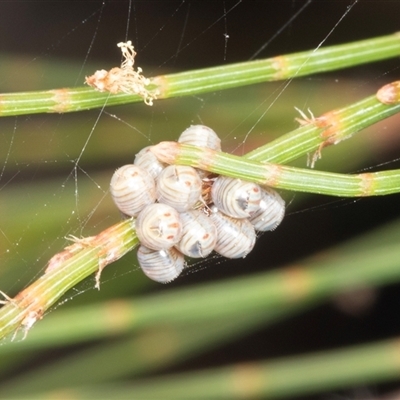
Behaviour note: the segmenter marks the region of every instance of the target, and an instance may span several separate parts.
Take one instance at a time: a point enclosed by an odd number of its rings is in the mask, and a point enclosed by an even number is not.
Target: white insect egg
[[[261,188],[262,197],[259,209],[248,219],[254,226],[257,231],[270,231],[275,229],[281,222],[285,214],[285,202],[279,194],[275,190],[268,188]]]
[[[217,134],[210,128],[206,126],[202,125],[192,125],[183,132],[180,136],[178,140],[179,143],[193,145],[200,147],[210,148],[211,150],[221,151],[221,141]]]
[[[261,188],[256,184],[239,179],[222,176],[219,176],[215,181],[212,187],[211,192],[212,201],[216,207],[224,213],[235,218],[247,218],[254,214],[258,209],[262,197],[261,192]]]
[[[183,232],[181,240],[176,246],[183,254],[193,258],[206,258],[213,250],[217,240],[217,233],[215,225],[209,217],[199,210],[191,210],[180,214],[180,216],[183,226]]]
[[[157,251],[141,245],[137,252],[137,258],[140,266],[145,275],[156,282],[163,283],[167,283],[177,278],[181,273],[184,267],[184,258],[183,254],[173,247],[167,250],[161,250]]]
[[[145,170],[133,164],[128,164],[116,170],[112,177],[110,185],[110,191],[114,202],[120,211],[127,215],[135,217],[145,206],[155,202],[156,200],[156,186],[153,177]]]
[[[156,203],[145,207],[139,214],[136,221],[136,232],[141,244],[154,250],[165,250],[170,248],[179,242],[182,236],[182,223],[178,211],[171,206],[161,203]]]
[[[158,177],[156,186],[157,194],[157,198],[160,203],[164,203],[173,207],[180,212],[183,212],[192,208],[201,198],[202,186],[202,181],[195,169],[189,166],[171,165],[163,170]]]
[[[150,173],[153,177],[155,179],[167,165],[167,164],[160,162],[156,156],[151,151],[151,146],[147,146],[138,153],[135,156],[134,164],[144,169]]]
[[[210,215],[211,220],[214,222],[217,230],[217,241],[214,250],[221,255],[228,258],[244,258],[254,247],[256,239],[256,235],[254,227],[247,219],[238,219],[230,217],[218,211],[216,207],[212,207],[212,211]]]

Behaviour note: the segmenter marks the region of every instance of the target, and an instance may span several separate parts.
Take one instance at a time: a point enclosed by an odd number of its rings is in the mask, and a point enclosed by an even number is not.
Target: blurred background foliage
[[[139,324],[125,329],[118,328],[118,316],[128,304],[135,311],[135,301],[148,301],[156,310],[165,293],[182,293],[182,308],[192,295],[191,288],[207,293],[209,283],[239,282],[255,275],[302,263],[304,258],[313,256],[313,260],[326,260],[335,247],[368,235],[368,244],[354,245],[354,252],[371,251],[382,252],[380,245],[393,242],[398,231],[399,195],[377,198],[343,200],[285,192],[287,216],[277,231],[261,235],[254,251],[243,260],[227,260],[215,257],[194,264],[188,272],[170,285],[159,285],[142,276],[133,252],[104,270],[100,292],[94,290],[94,277],[87,278],[33,328],[25,341],[5,342],[0,347],[0,398],[19,396],[32,399],[37,393],[52,391],[54,398],[80,385],[114,384],[115,392],[102,392],[117,399],[125,385],[170,374],[306,354],[395,337],[399,332],[399,284],[395,282],[382,288],[360,287],[296,307],[259,309],[223,318],[206,318],[209,305],[188,319]],[[294,106],[304,110],[311,109],[315,115],[346,105],[374,93],[382,84],[398,79],[399,59],[290,81],[271,83],[186,98],[158,101],[151,107],[139,104],[61,115],[38,115],[1,118],[0,123],[0,289],[12,296],[41,275],[49,258],[67,245],[66,235],[87,236],[95,234],[121,219],[107,191],[113,169],[132,161],[139,149],[162,140],[174,140],[190,124],[202,123],[213,128],[223,140],[223,150],[242,154],[296,127]],[[359,1],[339,23],[351,1],[168,1],[100,1],[0,2],[0,92],[8,92],[82,86],[85,75],[120,64],[120,55],[116,43],[126,38],[126,26],[129,21],[128,37],[138,50],[137,62],[147,76],[248,60],[262,48],[258,58],[315,48],[326,38],[325,46],[391,33],[397,30],[400,2]],[[315,168],[346,173],[399,168],[399,115],[374,126],[337,146],[326,149]],[[294,398],[357,398],[359,392],[372,399],[397,387],[398,381],[378,385],[374,379],[340,389],[322,389],[327,393],[299,396],[294,392],[286,396]],[[93,310],[104,305],[116,318],[101,316],[109,327],[107,334],[86,333],[88,327],[99,315]],[[53,324],[65,332],[59,342],[45,339]],[[294,164],[305,167],[306,157]],[[351,243],[345,251],[352,254]]]

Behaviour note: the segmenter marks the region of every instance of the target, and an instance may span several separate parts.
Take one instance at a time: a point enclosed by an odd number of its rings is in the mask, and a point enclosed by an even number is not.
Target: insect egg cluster
[[[227,258],[243,258],[253,249],[256,239],[256,232],[274,230],[284,218],[285,202],[276,191],[239,179],[211,174],[205,171],[186,166],[164,164],[157,159],[149,146],[141,150],[135,157],[134,164],[126,165],[116,170],[111,180],[110,189],[112,197],[116,205],[123,214],[136,218],[136,230],[140,245],[137,256],[141,269],[151,279],[161,283],[167,283],[178,277],[185,267],[184,257],[205,258],[213,251]],[[221,151],[221,140],[211,128],[201,125],[192,125],[180,135],[178,142]]]

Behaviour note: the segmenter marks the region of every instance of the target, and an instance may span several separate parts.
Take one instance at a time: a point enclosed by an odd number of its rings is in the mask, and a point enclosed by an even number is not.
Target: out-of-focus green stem
[[[317,353],[305,356],[289,357],[273,361],[244,363],[218,368],[164,376],[160,378],[142,380],[118,389],[113,386],[104,385],[94,388],[82,388],[75,391],[69,391],[69,395],[75,399],[90,399],[100,397],[116,397],[120,399],[136,398],[141,399],[153,399],[157,398],[168,399],[242,399],[283,398],[287,396],[307,395],[318,392],[345,388],[351,385],[361,385],[382,382],[397,378],[399,373],[399,337],[394,339],[366,345],[355,346],[350,348]]]
[[[386,106],[372,97],[339,111],[326,114],[307,125],[276,141],[247,155],[253,161],[221,153],[214,153],[190,146],[180,146],[179,151],[170,162],[184,163],[220,174],[241,178],[284,189],[342,196],[354,196],[377,195],[399,192],[400,171],[390,171],[352,176],[297,169],[274,164],[259,164],[259,160],[272,160],[276,162],[285,162],[307,152],[317,150],[325,145],[339,142],[355,131],[400,110],[400,105]],[[393,35],[342,45],[277,57],[270,59],[187,72],[154,78],[149,89],[158,89],[161,93],[160,98],[188,95],[239,86],[270,80],[285,79],[400,55],[400,34]],[[26,331],[69,289],[92,273],[119,258],[137,245],[133,221],[126,221],[112,227],[92,238],[84,239],[82,249],[60,262],[56,269],[48,272],[0,309],[0,338],[19,328]],[[138,96],[122,94],[114,95],[96,92],[90,88],[52,90],[44,92],[15,93],[0,95],[0,116],[32,113],[77,111],[109,105],[141,100]]]
[[[137,375],[167,367],[185,359],[192,359],[200,353],[205,351],[209,351],[216,346],[230,343],[262,326],[271,325],[304,309],[306,305],[302,303],[267,311],[249,312],[244,315],[219,319],[218,323],[212,320],[199,323],[174,325],[172,324],[154,325],[133,335],[124,335],[110,343],[100,343],[61,359],[44,366],[35,368],[31,373],[2,384],[1,392],[3,397],[23,396],[28,394],[59,387],[63,387],[66,381],[72,386],[102,383],[106,380],[123,378],[129,374],[130,378]],[[105,361],[113,368],[97,368]],[[19,351],[21,344],[29,344],[30,340],[18,344]],[[134,354],[134,362],[127,354]],[[8,347],[9,352],[15,350],[15,345],[12,350]]]
[[[26,333],[37,320],[41,319],[45,311],[52,305],[65,293],[83,279],[121,257],[136,246],[138,242],[136,237],[134,221],[130,219],[112,226],[96,236],[82,240],[82,248],[72,254],[68,254],[68,249],[60,254],[59,261],[52,270],[47,272],[40,278],[21,292],[0,309],[0,338],[4,337],[10,333],[20,329]],[[58,260],[57,255],[51,260]]]
[[[150,80],[149,90],[156,90],[160,92],[159,99],[191,95],[218,90],[226,89],[263,82],[293,78],[321,72],[344,68],[398,56],[400,52],[400,36],[397,32],[386,36],[345,44],[333,46],[260,60],[221,66],[155,77]],[[98,108],[107,105],[118,105],[142,101],[142,97],[135,95],[102,93],[88,87],[79,87],[45,91],[4,94],[0,95],[0,116],[7,116],[40,113],[63,113]]]
[[[176,164],[187,165],[218,174],[242,179],[266,186],[295,191],[345,197],[371,196],[392,194],[400,192],[400,170],[395,170],[380,172],[352,175],[333,173],[290,167],[278,164],[261,163],[225,153],[189,145],[185,145],[175,142],[162,142],[152,147],[153,153],[163,162],[170,164]]]
[[[286,189],[345,196],[378,195],[399,192],[400,171],[390,171],[353,176],[298,169],[279,165],[263,164],[222,153],[210,153],[204,154],[204,150],[189,146],[179,146],[182,154],[174,155],[179,158],[166,161],[185,163],[218,173],[241,178]],[[0,338],[20,327],[26,330],[64,293],[78,282],[98,269],[100,262],[110,263],[137,245],[133,223],[125,222],[108,229],[94,238],[104,238],[96,241],[95,246],[88,246],[60,265],[57,269],[46,274],[18,295],[15,299],[0,310]],[[398,110],[400,106],[388,106],[382,104],[372,97],[345,109],[338,111],[336,117],[327,118],[328,114],[319,118],[321,124],[329,121],[326,128],[316,128],[312,126],[305,126],[281,140],[277,140],[266,146],[247,155],[256,159],[277,158],[279,152],[284,153],[285,142],[291,148],[290,144],[293,140],[292,151],[285,154],[286,159],[294,158],[299,154],[313,150],[321,146],[321,140],[341,140],[350,134],[350,128],[346,128],[347,120],[353,129],[361,129],[364,124],[371,123]],[[111,240],[116,240],[115,248],[109,251]],[[115,256],[107,259],[107,251]],[[330,134],[321,139],[321,132]],[[130,240],[121,240],[125,233]],[[357,125],[354,121],[361,115]],[[162,149],[161,156],[167,155]],[[363,112],[365,106],[368,112]],[[304,148],[301,143],[306,143]],[[331,129],[333,123],[335,129]]]
[[[400,251],[397,240],[393,243],[377,246],[370,242],[367,237],[367,246],[361,242],[358,251],[340,253],[340,249],[335,249],[331,254],[317,255],[314,260],[309,260],[271,272],[244,277],[162,293],[133,300],[117,300],[98,305],[89,305],[70,310],[60,310],[36,326],[30,335],[29,340],[19,346],[39,347],[65,344],[122,333],[131,330],[164,323],[199,323],[203,321],[217,321],[222,318],[235,318],[252,312],[274,310],[298,304],[305,306],[311,302],[322,301],[333,295],[354,287],[374,287],[398,281],[400,277],[400,270],[398,266]]]

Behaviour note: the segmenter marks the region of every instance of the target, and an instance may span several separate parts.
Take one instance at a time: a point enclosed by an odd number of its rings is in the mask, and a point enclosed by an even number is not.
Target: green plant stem
[[[268,59],[234,64],[180,73],[154,78],[154,83],[162,88],[163,98],[194,94],[231,88],[268,81],[282,80],[344,68],[398,56],[400,52],[400,33],[345,44],[326,47],[313,50],[278,56]]]
[[[337,389],[342,389],[351,385],[362,385],[382,382],[397,378],[399,373],[399,337],[390,340],[338,350],[317,353],[305,356],[289,357],[273,361],[244,363],[218,368],[164,376],[165,377],[137,381],[130,385],[126,385],[117,389],[113,386],[102,385],[95,388],[82,388],[68,393],[75,399],[84,399],[113,396],[119,399],[153,399],[157,398],[170,399],[229,399],[280,398],[310,394],[323,391],[331,391]]]
[[[296,159],[305,154],[318,151],[327,145],[337,144],[342,141],[349,138],[355,133],[375,123],[400,112],[400,104],[387,105],[383,104],[374,96],[370,96],[360,101],[340,109],[326,113],[307,124],[274,140],[273,141],[250,152],[245,155],[246,158],[254,161],[284,164]]]
[[[162,142],[152,147],[152,152],[163,162],[170,164],[176,164],[187,165],[225,176],[242,179],[266,186],[308,193],[324,194],[333,196],[348,197],[386,195],[400,192],[400,170],[395,170],[354,175],[331,173],[285,166],[279,164],[261,163],[249,160],[245,158],[203,148],[172,142]]]
[[[395,104],[400,102],[400,81],[396,81],[388,84],[379,89],[376,96],[378,100],[385,104]]]
[[[99,271],[99,267],[103,268],[108,264],[115,261],[134,248],[138,242],[135,233],[134,221],[128,220],[110,227],[95,237],[85,239],[87,244],[83,245],[81,249],[72,255],[67,250],[61,253],[59,262],[52,271],[47,272],[31,285],[22,291],[14,298],[8,301],[0,310],[0,339],[10,333],[20,329],[26,334],[32,325],[43,316],[44,312],[72,287],[94,272]]]
[[[99,268],[99,263],[107,264],[117,259],[136,246],[137,242],[133,225],[128,222],[123,222],[98,235],[105,238],[106,242],[99,240],[95,246],[88,246],[60,264],[56,270],[45,274],[37,281],[22,292],[0,310],[0,338],[19,328],[28,331],[33,323],[42,317],[43,313],[69,289]],[[213,166],[203,165],[199,157],[203,156],[201,149],[187,148],[188,152],[169,162],[187,162],[191,165],[215,172],[258,182],[285,189],[344,196],[378,195],[399,192],[400,171],[390,171],[352,176],[296,169],[278,165],[260,165],[259,163],[220,153],[212,156]],[[400,105],[388,106],[372,98],[368,98],[347,108],[326,114],[307,125],[247,155],[254,160],[272,160],[282,162],[290,160],[310,151],[315,151],[328,144],[336,143],[348,137],[352,132],[398,111]],[[88,88],[78,88],[73,90],[65,89],[46,92],[47,100],[43,103],[43,93],[11,94],[0,97],[0,115],[16,115],[26,112],[49,112],[49,104],[54,112],[76,111],[103,105],[105,100],[126,95],[113,96],[94,92]],[[336,46],[323,50],[336,56],[346,48],[358,48],[364,50],[358,55],[368,53],[367,49],[373,41],[381,40],[391,49],[400,47],[397,33],[383,38],[373,39],[355,44]],[[164,91],[168,96],[180,93],[178,89],[180,80],[185,81],[189,75],[194,82],[206,71],[221,81],[221,76],[227,78],[223,67],[172,75],[170,84],[177,86],[172,92]],[[323,49],[313,52],[306,52],[281,57],[289,66],[296,61],[306,64],[313,56],[314,65],[318,65],[316,54]],[[254,83],[248,63],[229,66],[240,72],[244,64],[248,70],[245,74],[250,73],[247,83]],[[113,256],[107,257],[110,238],[114,241]],[[78,97],[86,104],[71,102],[70,95]],[[297,71],[302,64],[295,66],[297,77],[302,70]],[[199,88],[200,92],[207,86],[201,84]],[[254,68],[257,73],[263,68]],[[101,103],[95,103],[99,100],[98,94],[101,98]],[[334,64],[324,64],[320,60],[321,66]],[[263,60],[271,64],[272,60]],[[10,101],[7,107],[7,97]],[[289,141],[292,145],[286,146]],[[105,235],[108,230],[109,236]]]
[[[336,174],[307,170],[303,170],[277,165],[260,164],[256,162],[222,153],[212,155],[213,167],[210,167],[210,152],[204,158],[204,150],[192,147],[179,146],[187,152],[168,162],[176,162],[185,163],[215,172],[271,185],[286,189],[312,192],[343,196],[378,195],[399,192],[400,171],[389,171],[356,176]],[[65,267],[61,265],[55,272],[54,279],[52,273],[46,274],[35,283],[19,294],[15,299],[0,310],[0,338],[20,327],[27,329],[33,323],[61,296],[78,282],[98,269],[100,248],[104,252],[109,244],[100,241],[96,246],[96,250],[90,247],[84,249],[66,262]],[[285,137],[247,155],[258,159],[278,157],[280,150],[290,138],[295,143],[290,152],[285,154],[286,159],[296,157],[304,151],[308,152],[321,146],[320,132],[325,130],[316,130],[314,126],[310,127],[306,126]],[[363,124],[367,121],[373,122],[398,110],[398,106],[386,106],[370,98],[358,104],[339,111],[340,117],[350,121],[355,121],[356,117],[363,114],[362,105],[371,104],[369,111],[377,111],[372,117],[367,112],[358,124]],[[118,233],[115,237],[116,242],[115,255],[124,254],[135,247],[137,243],[134,233],[134,227],[125,221],[121,226],[125,226],[131,236],[131,243],[126,247],[127,240],[118,241]],[[338,140],[348,135],[347,131],[339,130],[332,136]],[[360,128],[355,122],[350,122],[353,127]],[[111,232],[110,237],[105,237],[108,241],[115,234]],[[302,147],[301,142],[310,143]],[[64,280],[64,272],[69,279]],[[104,232],[97,236],[104,236]],[[109,258],[108,262],[115,261]],[[325,141],[330,139],[325,137]]]
[[[201,93],[243,86],[262,82],[286,79],[338,69],[385,59],[395,57],[400,54],[400,36],[397,32],[390,35],[339,45],[254,61],[221,66],[155,77],[151,79],[151,83],[148,87],[149,90],[156,90],[160,92],[159,99],[200,94]],[[1,94],[0,99],[0,116],[7,116],[40,113],[61,113],[86,110],[100,107],[125,104],[142,101],[142,98],[136,95],[102,93],[87,87],[77,87],[42,91]]]
[[[369,236],[356,242],[356,251],[345,251],[354,247],[351,242],[342,248],[333,249],[331,253],[324,253],[324,258],[317,254],[314,258],[271,272],[237,278],[220,282],[166,292],[133,300],[117,300],[98,305],[89,305],[70,310],[60,310],[44,320],[30,333],[29,339],[18,346],[37,347],[65,344],[124,333],[130,330],[142,328],[157,324],[196,323],[203,321],[217,321],[222,318],[237,318],[252,312],[273,310],[298,304],[304,305],[325,300],[332,295],[354,287],[374,287],[395,282],[400,279],[400,270],[398,266],[400,251],[398,244],[398,224],[394,224],[394,229],[382,230],[379,236],[387,239],[385,244],[377,244],[375,239],[371,241]],[[7,351],[7,347],[0,348],[0,352]]]
[[[113,342],[101,343],[65,357],[42,367],[37,367],[30,373],[2,385],[2,396],[22,395],[62,387],[66,381],[72,386],[92,384],[96,384],[128,376],[131,378],[147,372],[161,369],[180,362],[185,359],[195,358],[199,353],[210,350],[222,344],[226,345],[263,326],[270,325],[297,313],[305,308],[305,304],[297,304],[290,307],[276,308],[267,314],[263,311],[250,312],[235,318],[220,319],[217,324],[212,320],[189,324],[156,324],[133,335],[123,336]],[[107,364],[113,367],[98,368],[103,364],[103,360],[107,360]],[[131,357],[126,354],[134,354],[134,363]]]

